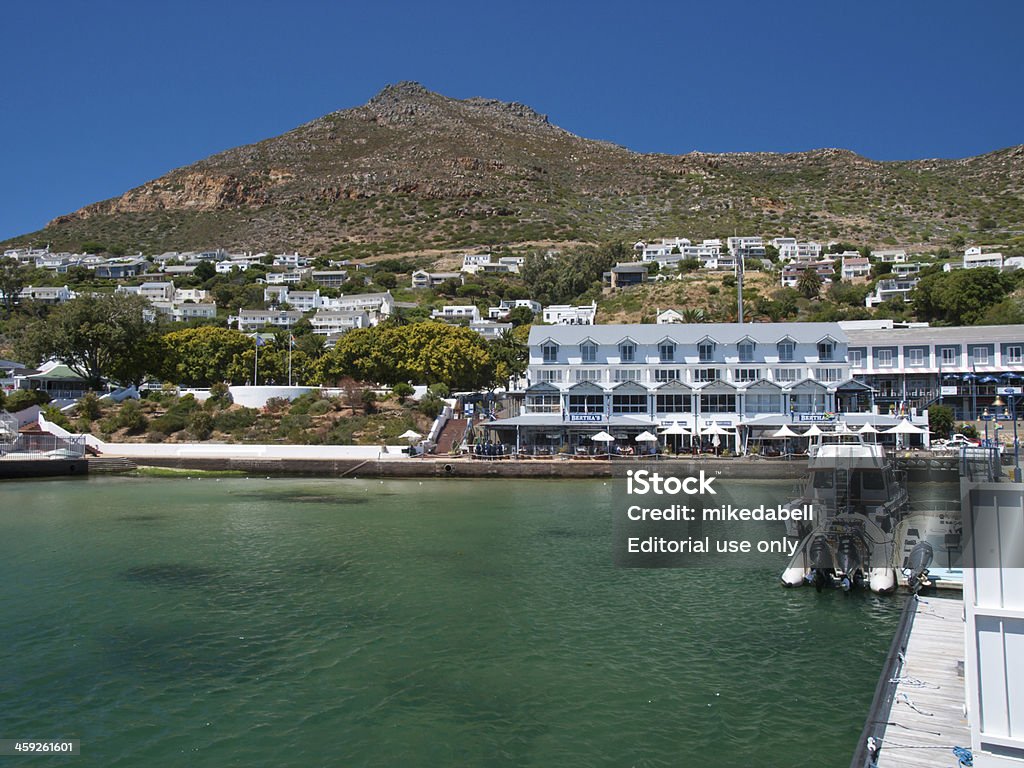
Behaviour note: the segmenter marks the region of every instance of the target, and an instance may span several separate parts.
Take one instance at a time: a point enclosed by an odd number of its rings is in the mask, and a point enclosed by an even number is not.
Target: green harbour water
[[[777,568],[640,570],[612,567],[611,481],[179,479],[93,478],[84,480],[10,482],[0,485],[0,575],[3,585],[0,739],[78,738],[82,756],[17,758],[27,765],[166,766],[816,766],[848,766],[898,619],[902,598],[782,589]],[[785,498],[788,486],[750,481],[734,494],[752,504]]]

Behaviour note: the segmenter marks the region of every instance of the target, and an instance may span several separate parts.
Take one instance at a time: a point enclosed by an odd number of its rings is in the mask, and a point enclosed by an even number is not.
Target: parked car
[[[981,445],[981,441],[967,437],[961,434],[955,434],[949,439],[932,441],[930,448],[935,451],[955,451],[965,447],[977,447]]]

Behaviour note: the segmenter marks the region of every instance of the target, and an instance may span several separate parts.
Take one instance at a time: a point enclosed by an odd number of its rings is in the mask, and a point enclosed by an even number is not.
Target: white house
[[[842,281],[855,281],[866,280],[870,278],[871,270],[871,264],[869,259],[858,255],[846,256],[842,257],[841,276]]]
[[[538,302],[528,299],[520,299],[518,300],[502,300],[498,307],[489,307],[488,312],[488,319],[495,320],[500,320],[506,318],[512,309],[520,307],[528,307],[535,315],[542,313],[542,305]]]
[[[825,260],[814,262],[795,262],[784,265],[781,274],[781,286],[796,288],[805,271],[810,269],[817,273],[823,285],[831,284],[834,276],[834,265],[832,261]]]
[[[460,272],[439,272],[433,273],[423,270],[415,270],[411,276],[411,288],[418,289],[436,287],[449,280],[457,280],[460,284],[464,283],[464,275]]]
[[[982,268],[987,267],[991,268],[1002,269],[1004,261],[1003,254],[998,252],[992,253],[984,253],[982,248],[975,246],[965,250],[963,260],[963,269]]]
[[[308,259],[296,252],[290,254],[286,253],[282,254],[276,254],[273,259],[273,266],[290,268],[291,269],[306,267],[308,264]]]
[[[481,319],[479,309],[474,305],[445,305],[440,309],[431,311],[431,318],[448,322],[455,320],[465,319],[473,323],[479,323]]]
[[[495,322],[491,320],[482,319],[482,320],[469,323],[468,328],[476,333],[486,340],[494,340],[499,338],[503,332],[513,329],[512,323],[507,323]]]
[[[573,306],[569,305],[551,305],[543,309],[543,322],[547,324],[562,325],[594,325],[597,308],[596,301],[588,305]]]
[[[20,300],[31,300],[41,304],[54,305],[65,303],[76,296],[76,293],[70,290],[67,285],[58,287],[44,286],[33,286],[29,285],[21,290],[19,296]],[[0,297],[4,294],[0,291]]]
[[[683,323],[684,321],[683,315],[675,309],[669,308],[658,313],[656,317],[656,324],[664,325],[669,324],[676,324]]]
[[[919,278],[899,278],[895,279],[881,280],[876,284],[875,292],[865,297],[865,307],[872,308],[891,299],[901,298],[906,304],[911,301],[910,293],[919,282]]]
[[[882,263],[903,263],[907,261],[907,254],[905,250],[901,249],[885,249],[881,250],[872,250],[871,257],[875,260]]]

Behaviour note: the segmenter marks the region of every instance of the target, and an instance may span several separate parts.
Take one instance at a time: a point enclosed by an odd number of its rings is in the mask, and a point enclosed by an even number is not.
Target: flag
[[[258,347],[263,345],[266,343],[263,339],[259,334],[256,334],[255,339],[255,345]]]
[[[293,334],[289,334],[289,343],[290,347],[294,347],[296,343],[296,340]]]

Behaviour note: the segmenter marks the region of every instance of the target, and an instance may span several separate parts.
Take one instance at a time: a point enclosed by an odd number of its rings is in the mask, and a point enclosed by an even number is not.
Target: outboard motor
[[[845,535],[839,539],[836,555],[836,568],[844,574],[841,583],[844,591],[848,591],[857,584],[856,577],[862,566],[862,560],[853,536]]]
[[[911,550],[904,567],[909,571],[908,584],[911,589],[916,592],[927,583],[928,568],[934,556],[933,547],[926,541],[921,541]]]
[[[815,587],[817,592],[821,592],[824,585],[831,582],[831,576],[834,571],[832,552],[825,537],[820,535],[814,538],[809,547],[810,564],[812,569],[809,580]]]

